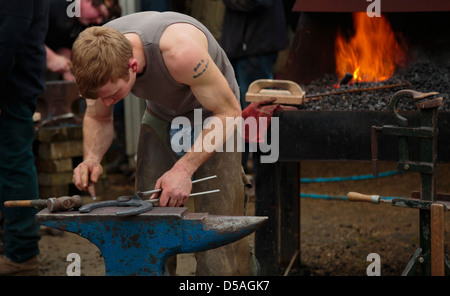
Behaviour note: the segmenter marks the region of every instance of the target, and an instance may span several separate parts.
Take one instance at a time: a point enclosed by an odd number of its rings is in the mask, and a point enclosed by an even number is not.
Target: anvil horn
[[[198,219],[190,220],[188,214],[183,222],[184,226],[183,233],[184,238],[181,247],[181,253],[191,253],[216,248],[236,241],[252,233],[261,227],[264,222],[268,219],[267,217],[239,216],[227,216],[207,215],[202,219]],[[199,239],[189,239],[192,237],[196,237]]]

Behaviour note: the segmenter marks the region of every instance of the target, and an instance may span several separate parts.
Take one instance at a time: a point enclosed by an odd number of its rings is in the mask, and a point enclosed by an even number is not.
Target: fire
[[[369,18],[365,12],[353,13],[355,33],[348,42],[345,37],[339,32],[336,39],[335,46],[336,70],[340,79],[347,73],[353,74],[353,82],[377,82],[386,80],[393,76],[397,66],[402,64],[406,55],[404,51],[398,43],[394,34],[388,21],[384,16]]]

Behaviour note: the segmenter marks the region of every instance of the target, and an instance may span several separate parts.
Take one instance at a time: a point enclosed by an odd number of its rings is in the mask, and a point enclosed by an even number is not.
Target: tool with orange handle
[[[391,197],[382,197],[378,195],[368,195],[355,192],[347,192],[347,200],[355,202],[367,202],[377,204],[384,203],[388,203],[394,206],[423,209],[426,210],[430,210],[432,204],[436,204],[436,203],[444,205],[444,211],[447,211],[447,204],[441,201],[433,201],[423,200],[415,198]]]
[[[392,199],[390,198],[383,198],[382,199],[380,195],[368,195],[355,192],[348,192],[347,194],[347,198],[349,201],[358,202],[368,202],[377,204],[382,203],[392,203]]]

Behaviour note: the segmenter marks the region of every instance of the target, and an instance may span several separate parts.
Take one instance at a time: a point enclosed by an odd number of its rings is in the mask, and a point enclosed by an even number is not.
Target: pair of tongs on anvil
[[[136,215],[150,211],[153,207],[158,205],[160,199],[147,199],[154,193],[161,192],[163,189],[156,189],[154,190],[145,191],[136,193],[132,196],[121,196],[114,200],[105,201],[90,203],[79,208],[79,213],[88,213],[97,208],[104,207],[116,206],[123,207],[133,207],[135,208],[116,212],[116,216],[129,216]],[[190,197],[218,192],[221,190],[216,189],[215,190],[203,191],[205,192],[192,193],[189,195]],[[215,175],[192,181],[192,185],[193,184],[212,179],[218,177]]]

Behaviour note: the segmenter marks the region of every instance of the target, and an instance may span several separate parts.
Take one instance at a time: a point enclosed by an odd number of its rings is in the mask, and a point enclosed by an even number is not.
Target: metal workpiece
[[[159,202],[159,198],[155,199],[148,199],[155,193],[163,192],[161,188],[147,191],[138,192],[131,196],[121,196],[114,200],[110,200],[91,203],[82,206],[79,210],[80,213],[90,213],[94,209],[102,207],[108,207],[112,206],[123,207],[132,207],[131,209],[127,209],[120,211],[116,212],[116,215],[121,216],[129,216],[138,215],[146,212],[152,210],[154,206],[158,206]],[[220,192],[219,188],[212,190],[204,191],[202,192],[192,193],[189,195],[190,197],[214,193]],[[212,179],[217,177],[217,175],[207,177],[192,181],[192,185],[193,184],[201,182]]]
[[[189,213],[186,207],[156,207],[151,210],[139,215],[122,217],[117,215],[118,207],[102,207],[94,209],[89,213],[81,213],[77,211],[51,213],[45,208],[36,215],[36,223],[43,225],[75,233],[87,239],[99,248],[104,258],[107,276],[118,275],[126,276],[137,275],[165,275],[165,264],[168,258],[176,254],[198,252],[223,246],[243,238],[258,230],[268,218],[264,217],[230,216],[209,215],[208,213]]]
[[[126,208],[133,207],[133,208],[115,212],[115,214],[119,216],[127,216],[138,215],[146,212],[152,210],[153,206],[157,204],[160,200],[142,200],[137,193],[132,196],[124,196],[120,197],[116,200],[110,200],[98,202],[90,203],[80,207],[79,212],[82,213],[90,213],[92,210],[103,207],[109,207],[113,206]]]

